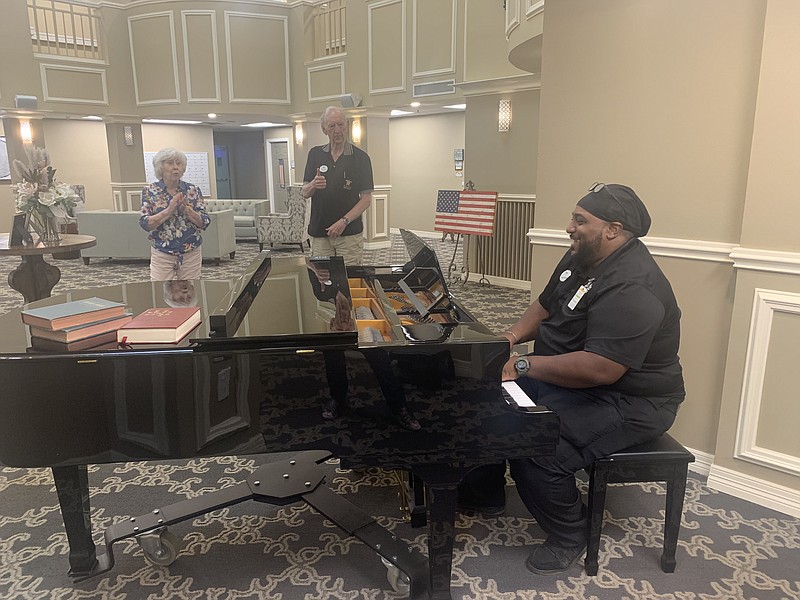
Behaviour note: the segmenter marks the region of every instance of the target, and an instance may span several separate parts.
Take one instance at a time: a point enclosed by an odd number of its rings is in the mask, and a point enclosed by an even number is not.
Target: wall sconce
[[[304,134],[303,127],[302,123],[296,123],[294,127],[294,132],[295,144],[302,147],[304,139]]]
[[[124,138],[124,144],[127,146],[134,146],[133,132],[131,126],[123,126]]]
[[[358,145],[361,141],[362,131],[360,121],[361,120],[357,118],[352,121],[351,130],[351,140]]]
[[[512,115],[511,100],[499,100],[498,117],[498,132],[509,132],[511,123]]]
[[[24,144],[28,144],[32,143],[32,134],[31,123],[28,121],[20,121],[20,134],[21,140]]]

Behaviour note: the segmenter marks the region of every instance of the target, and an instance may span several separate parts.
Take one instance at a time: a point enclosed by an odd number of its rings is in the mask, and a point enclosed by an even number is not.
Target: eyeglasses
[[[588,191],[594,193],[598,192],[604,189],[611,197],[615,202],[620,211],[620,216],[625,215],[625,209],[623,204],[608,185],[602,182],[595,182],[589,187]]]

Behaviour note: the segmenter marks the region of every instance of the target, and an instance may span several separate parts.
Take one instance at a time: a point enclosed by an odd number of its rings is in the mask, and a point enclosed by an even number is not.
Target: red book
[[[145,311],[117,330],[117,341],[124,344],[142,344],[177,343],[187,335],[201,323],[200,307],[190,307],[170,308],[152,308]]]
[[[45,328],[41,328],[30,326],[30,333],[32,338],[46,339],[64,343],[69,343],[74,342],[109,332],[113,332],[132,320],[133,315],[130,312],[122,315],[94,322],[56,330],[52,330]]]

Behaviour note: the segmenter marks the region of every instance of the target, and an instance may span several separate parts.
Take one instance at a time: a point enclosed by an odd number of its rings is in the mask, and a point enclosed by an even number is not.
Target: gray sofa
[[[97,238],[97,245],[80,251],[86,265],[90,263],[91,258],[150,259],[150,244],[146,233],[139,224],[140,211],[121,211],[94,210],[77,212],[78,232]],[[234,259],[236,248],[234,229],[234,215],[231,209],[221,211],[208,211],[212,221],[203,234],[202,250],[204,259],[214,259],[218,265],[220,259],[226,255]]]
[[[207,211],[213,211],[232,210],[234,215],[235,235],[236,240],[257,237],[257,216],[270,214],[270,200],[243,199],[205,199],[206,207]]]

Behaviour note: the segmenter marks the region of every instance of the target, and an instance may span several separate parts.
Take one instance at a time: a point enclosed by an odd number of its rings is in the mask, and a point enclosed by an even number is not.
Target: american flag
[[[493,232],[497,197],[497,192],[438,190],[434,230],[443,232],[475,235],[492,236]]]

